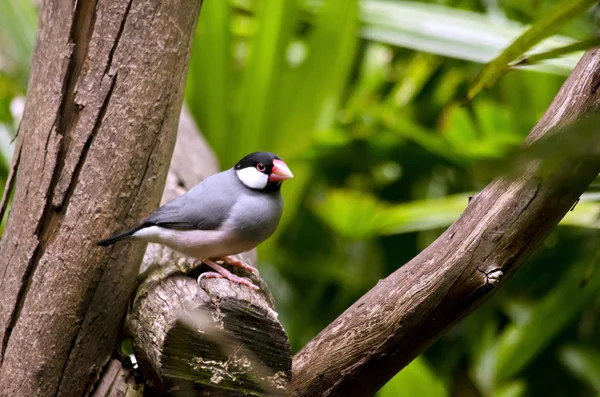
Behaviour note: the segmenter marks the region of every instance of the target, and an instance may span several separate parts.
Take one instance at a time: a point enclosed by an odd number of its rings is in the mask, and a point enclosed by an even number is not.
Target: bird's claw
[[[231,280],[230,281],[244,285],[254,290],[260,290],[260,288],[246,278],[240,277],[232,274],[233,277],[227,279]]]
[[[258,270],[254,267],[250,265],[243,261],[237,259],[232,256],[227,256],[223,257],[217,258],[215,260],[221,261],[225,263],[229,264],[233,266],[239,267],[257,275],[259,274]]]
[[[213,261],[208,259],[202,261],[212,268],[218,272],[206,272],[201,274],[198,279],[198,283],[203,278],[225,278],[232,282],[239,284],[245,285],[254,290],[259,290],[260,288],[250,281],[245,278],[235,275],[230,272],[226,269],[220,266]]]
[[[244,285],[249,287],[254,290],[259,290],[260,288],[250,281],[244,278],[233,275],[233,274],[229,277],[223,275],[216,272],[203,272],[198,278],[198,284],[204,278],[223,278],[227,279],[232,282]]]

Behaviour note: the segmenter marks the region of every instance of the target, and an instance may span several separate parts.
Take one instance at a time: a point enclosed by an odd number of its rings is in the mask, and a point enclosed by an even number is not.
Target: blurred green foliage
[[[433,0],[429,1],[355,0],[226,0],[205,2],[199,21],[186,90],[187,103],[225,168],[253,150],[273,150],[285,159],[297,177],[284,185],[285,218],[276,236],[260,247],[260,270],[275,294],[281,318],[296,351],[379,280],[410,260],[437,237],[463,210],[470,195],[483,188],[498,172],[497,162],[517,147],[543,113],[582,53],[536,55],[591,38],[596,30],[597,7],[553,26],[557,36],[548,37],[547,28],[529,40],[516,56],[538,42],[525,56],[537,62],[490,79],[493,84],[466,106],[462,101],[483,67],[545,15],[555,15],[570,0]],[[592,396],[600,394],[600,293],[600,272],[595,269],[597,260],[599,196],[592,189],[515,275],[496,294],[387,384],[379,396]],[[36,8],[28,1],[6,0],[0,3],[0,184],[4,184],[11,150],[10,140],[18,120],[34,43]],[[502,70],[515,58],[505,59]]]
[[[542,40],[551,35],[563,25],[589,8],[596,3],[596,0],[572,0],[558,3],[546,14],[527,30],[516,40],[503,50],[501,54],[491,62],[485,66],[481,73],[475,80],[467,92],[467,99],[472,100],[482,89],[487,88],[498,80],[498,78],[508,70],[507,66],[513,63],[520,56]],[[574,45],[567,45],[566,48],[572,49]],[[550,52],[553,54],[560,50],[555,50]],[[530,59],[535,58],[535,56],[528,58]]]

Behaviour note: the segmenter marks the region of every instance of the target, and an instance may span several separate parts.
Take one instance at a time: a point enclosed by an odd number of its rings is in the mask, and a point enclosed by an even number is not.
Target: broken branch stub
[[[291,356],[289,342],[273,308],[272,302],[264,284],[253,278],[262,288],[258,292],[223,279],[202,280],[200,285],[187,269],[174,265],[165,267],[148,269],[159,271],[158,277],[151,275],[139,289],[131,309],[129,328],[134,337],[134,349],[142,370],[153,380],[155,388],[163,392],[167,391],[175,395],[221,395],[225,396],[246,395],[262,396],[283,394],[291,373]]]

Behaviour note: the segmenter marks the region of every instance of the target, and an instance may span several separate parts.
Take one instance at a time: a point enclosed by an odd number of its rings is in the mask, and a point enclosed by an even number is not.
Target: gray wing
[[[236,189],[238,184],[236,180],[231,179],[236,177],[228,170],[207,178],[184,194],[170,201],[141,221],[145,225],[154,225],[174,229],[213,230],[218,229],[227,218],[237,198]]]

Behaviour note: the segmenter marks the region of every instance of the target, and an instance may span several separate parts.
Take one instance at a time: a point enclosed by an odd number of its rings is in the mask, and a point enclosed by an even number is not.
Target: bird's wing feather
[[[160,226],[166,228],[188,230],[216,230],[225,222],[236,200],[235,188],[239,188],[239,183],[229,170],[207,178],[184,194],[167,203],[142,220],[143,224]]]

